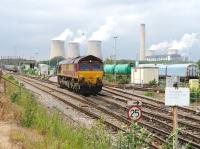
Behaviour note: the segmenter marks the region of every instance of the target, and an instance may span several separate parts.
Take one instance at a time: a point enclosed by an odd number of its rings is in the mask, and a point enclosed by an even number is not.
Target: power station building
[[[155,53],[159,51],[148,49],[147,51],[145,48],[145,24],[141,24],[140,27],[140,43],[139,56],[139,60],[142,61],[175,61],[173,62],[182,61],[187,61],[188,59],[188,58],[183,56],[178,53],[178,49],[163,49],[167,51],[163,53],[165,54],[156,54],[158,53]]]
[[[146,61],[183,61],[184,60],[182,56],[178,54],[164,54],[162,55],[157,55],[147,56],[145,57]]]
[[[155,52],[154,50],[144,50],[147,51],[154,51],[154,52],[146,52],[148,53],[144,52],[146,53],[145,58],[146,61],[175,61],[173,62],[182,61],[186,61],[188,60],[187,57],[183,57],[183,56],[179,54],[177,49],[167,49],[167,53],[165,54],[155,54]]]

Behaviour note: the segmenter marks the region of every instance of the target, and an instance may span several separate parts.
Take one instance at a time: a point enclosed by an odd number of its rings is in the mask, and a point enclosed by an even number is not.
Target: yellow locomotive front
[[[79,57],[69,60],[69,59],[65,62],[60,64],[59,66],[58,73],[58,82],[63,88],[63,86],[74,90],[77,92],[82,93],[96,94],[102,90],[103,82],[102,84],[103,74],[104,76],[103,68],[103,64],[102,60],[94,56],[90,55],[88,56],[83,57]]]
[[[97,93],[101,91],[103,85],[102,82],[104,71],[103,73],[103,68],[102,63],[101,63],[98,61],[94,61],[90,60],[92,61],[86,62],[87,61],[79,63],[77,74],[78,77],[81,90],[85,92],[89,91],[90,92]]]

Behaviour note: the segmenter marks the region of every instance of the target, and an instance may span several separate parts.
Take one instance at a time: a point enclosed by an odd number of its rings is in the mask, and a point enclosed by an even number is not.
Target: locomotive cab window
[[[93,64],[92,65],[92,69],[95,70],[101,70],[101,64],[99,63],[95,63]]]
[[[84,63],[80,64],[80,70],[89,70],[89,65],[87,63]]]

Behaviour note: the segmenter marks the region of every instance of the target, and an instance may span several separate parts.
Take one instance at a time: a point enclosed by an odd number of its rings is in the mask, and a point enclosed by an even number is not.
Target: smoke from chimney
[[[194,45],[196,43],[200,41],[200,38],[199,38],[197,33],[195,33],[189,34],[187,33],[183,35],[180,40],[174,40],[170,42],[167,41],[161,42],[160,43],[151,45],[152,46],[148,49],[155,50],[163,50],[172,49],[176,49],[180,51],[183,51],[188,49]]]
[[[101,26],[100,27],[97,31],[93,32],[90,38],[88,39],[91,40],[97,40],[104,41],[108,39],[112,36],[114,29],[117,24],[114,19],[113,17],[109,17],[108,19],[107,17],[105,24]]]
[[[79,36],[74,38],[73,41],[73,42],[82,43],[86,41],[87,39],[87,38],[84,32],[82,32]]]
[[[72,31],[71,30],[67,28],[67,30],[66,28],[64,32],[63,32],[58,36],[52,39],[53,40],[60,40],[65,41],[66,39],[67,38],[72,37],[74,35]]]

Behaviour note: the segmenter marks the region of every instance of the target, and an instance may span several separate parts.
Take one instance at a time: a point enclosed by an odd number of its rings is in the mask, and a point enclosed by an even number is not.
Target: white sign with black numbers
[[[136,121],[140,119],[142,115],[142,111],[140,107],[141,106],[135,105],[133,105],[133,106],[129,108],[128,113],[128,118],[133,120]]]
[[[189,88],[178,88],[170,87],[166,87],[165,90],[165,105],[168,106],[189,106],[190,104],[190,92]]]

